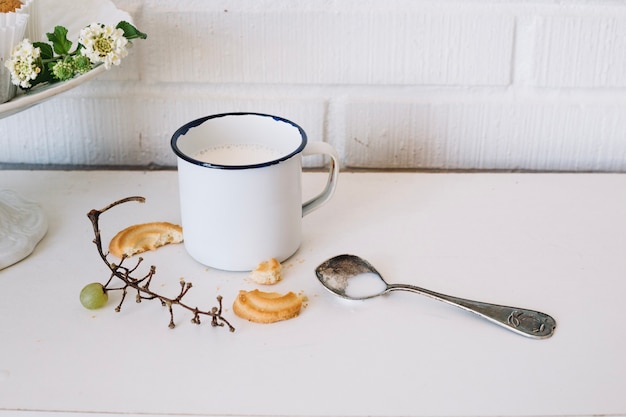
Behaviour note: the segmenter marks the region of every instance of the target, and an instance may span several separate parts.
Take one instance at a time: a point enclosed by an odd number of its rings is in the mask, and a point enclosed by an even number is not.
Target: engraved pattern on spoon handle
[[[522,335],[539,339],[551,337],[556,327],[556,320],[549,315],[538,311],[515,307],[506,306],[470,300],[439,293],[415,286],[403,284],[389,284],[387,288],[386,292],[397,290],[401,290],[419,293],[449,304],[454,305],[483,317],[492,322]]]

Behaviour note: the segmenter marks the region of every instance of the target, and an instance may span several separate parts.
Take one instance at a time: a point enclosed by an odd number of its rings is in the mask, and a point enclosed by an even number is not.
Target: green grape
[[[97,309],[103,307],[107,303],[108,299],[108,294],[102,284],[98,282],[94,282],[87,285],[81,290],[80,297],[80,301],[83,306],[88,309]]]

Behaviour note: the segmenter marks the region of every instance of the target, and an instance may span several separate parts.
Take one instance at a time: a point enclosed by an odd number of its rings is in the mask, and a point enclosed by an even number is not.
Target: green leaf
[[[47,33],[48,40],[53,43],[53,48],[55,53],[59,55],[68,55],[72,46],[72,42],[67,39],[67,35],[68,31],[65,27],[61,26],[56,26],[53,33]]]
[[[54,83],[58,81],[54,77],[52,73],[49,69],[49,65],[42,65],[41,70],[41,71],[38,75],[31,83],[33,87],[37,85],[37,84],[46,83]]]
[[[40,57],[45,60],[52,59],[54,56],[53,48],[50,44],[42,42],[34,42],[33,45],[36,48],[40,48]]]
[[[124,37],[128,39],[128,40],[140,38],[138,39],[146,39],[148,35],[140,31],[133,25],[126,21],[120,21],[116,27],[118,29],[122,29],[124,33]]]

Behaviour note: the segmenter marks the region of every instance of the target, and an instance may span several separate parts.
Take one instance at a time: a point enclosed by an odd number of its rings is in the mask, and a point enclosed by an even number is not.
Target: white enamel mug
[[[308,142],[305,131],[295,123],[276,116],[254,113],[229,113],[209,116],[189,122],[177,130],[172,136],[171,146],[177,156],[181,214],[185,248],[192,258],[207,266],[228,271],[250,271],[260,263],[274,257],[281,262],[293,255],[301,245],[301,225],[303,217],[329,200],[335,191],[339,169],[338,157],[333,147],[323,142]],[[331,157],[328,180],[322,193],[302,204],[302,156],[321,154]]]

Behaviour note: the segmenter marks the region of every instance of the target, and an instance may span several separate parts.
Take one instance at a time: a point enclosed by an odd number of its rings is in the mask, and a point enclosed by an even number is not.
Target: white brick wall
[[[448,1],[394,0],[115,0],[117,6],[132,13],[138,27],[149,34],[147,41],[138,41],[123,65],[91,82],[36,107],[0,121],[0,164],[125,165],[175,165],[168,141],[177,126],[203,115],[231,111],[254,111],[278,114],[301,124],[312,140],[327,140],[339,150],[346,168],[496,169],[626,171],[626,2],[609,0],[552,2],[536,0]],[[308,166],[320,165],[322,161],[314,158]]]

